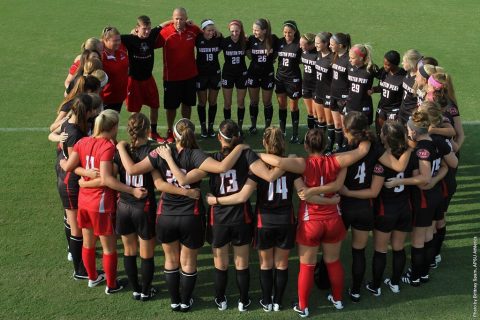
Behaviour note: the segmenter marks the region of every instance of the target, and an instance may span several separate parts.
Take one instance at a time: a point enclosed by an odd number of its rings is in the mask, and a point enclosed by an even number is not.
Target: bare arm
[[[305,170],[306,165],[305,163],[305,159],[300,157],[293,158],[286,158],[277,156],[272,154],[260,153],[259,156],[261,160],[270,165],[274,167],[277,167],[283,170],[295,173],[302,174]]]
[[[444,124],[443,127],[434,127],[430,126],[428,131],[430,135],[433,134],[437,134],[446,137],[455,137],[456,133],[455,129],[449,124]]]
[[[460,116],[457,116],[453,118],[454,120],[454,126],[456,134],[454,139],[458,146],[458,149],[456,150],[460,150],[464,142],[465,138],[464,130]]]
[[[122,183],[113,176],[113,166],[112,161],[100,161],[100,180],[101,186],[108,187],[114,190],[121,192],[128,193],[139,199],[144,198],[147,194],[147,190],[144,188],[134,188],[126,185]]]
[[[373,199],[377,197],[380,192],[382,187],[384,183],[385,178],[381,176],[374,175],[372,179],[371,185],[369,188],[358,190],[350,190],[346,187],[344,185],[344,187],[340,189],[340,194],[344,196],[361,199]]]
[[[333,181],[325,185],[321,186],[311,187],[312,188],[305,187],[301,197],[299,193],[299,195],[302,200],[305,200],[310,201],[310,197],[315,195],[319,195],[327,193],[332,193],[336,192],[341,189],[341,188],[344,184],[345,179],[346,177],[347,169],[345,168],[341,169],[337,176],[337,178]]]
[[[453,168],[457,168],[458,164],[458,159],[454,152],[453,151],[443,157],[443,159],[449,167]],[[453,150],[453,145],[452,148]]]
[[[204,171],[212,173],[220,173],[225,172],[231,169],[235,164],[238,160],[242,153],[246,149],[250,146],[243,144],[238,145],[220,162],[210,157],[203,162],[199,168]]]
[[[101,181],[99,177],[88,181],[84,180],[82,176],[79,181],[79,186],[82,188],[96,188],[101,187]]]
[[[52,123],[49,128],[51,133],[52,132],[54,131],[58,128],[61,127],[61,126],[63,122],[68,120],[67,114],[68,113],[64,111],[60,111],[57,116],[53,123]]]
[[[208,205],[233,205],[243,203],[247,201],[252,193],[256,189],[257,183],[251,179],[247,179],[245,184],[239,192],[227,196],[221,197],[216,197],[209,193],[207,194],[206,198]]]
[[[379,159],[379,162],[385,166],[390,168],[397,172],[404,172],[409,162],[410,157],[413,150],[412,148],[408,148],[400,157],[399,159],[395,158],[392,154],[390,149],[388,148],[382,155]]]
[[[286,172],[285,171],[278,168],[269,169],[261,159],[258,159],[249,166],[249,169],[257,176],[261,178],[266,181],[270,182],[274,181],[284,174]]]
[[[200,190],[198,189],[188,189],[177,187],[172,184],[168,183],[163,179],[158,171],[159,170],[153,170],[151,173],[156,189],[162,192],[178,195],[185,196],[194,199],[199,199],[200,195]]]
[[[319,204],[338,204],[340,201],[340,197],[337,195],[332,196],[334,197],[329,198],[318,195],[314,195],[310,197],[308,201],[312,203]],[[305,186],[303,179],[304,178],[298,178],[294,181],[294,185],[296,189],[298,194],[299,194],[304,190]]]
[[[430,181],[427,185],[418,187],[423,190],[428,190],[432,188],[445,177],[448,172],[448,166],[446,162],[442,160],[438,174],[434,177],[432,177]]]
[[[429,161],[423,160],[419,160],[419,174],[413,176],[409,178],[391,178],[385,182],[385,186],[388,188],[396,187],[400,185],[412,185],[423,186],[431,182],[431,165]]]
[[[154,169],[147,155],[141,162],[135,163],[131,158],[126,149],[126,142],[122,141],[117,144],[117,149],[119,153],[121,160],[122,164],[129,175],[138,175],[146,173],[151,171]]]
[[[341,168],[345,168],[353,164],[361,159],[366,156],[369,151],[371,144],[369,141],[362,141],[356,149],[346,152],[338,153],[334,155],[339,164]]]

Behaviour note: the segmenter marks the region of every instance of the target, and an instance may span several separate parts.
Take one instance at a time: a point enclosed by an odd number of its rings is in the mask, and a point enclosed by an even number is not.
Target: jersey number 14
[[[268,201],[273,201],[275,193],[280,194],[281,194],[282,200],[283,200],[287,199],[288,191],[287,185],[286,182],[286,178],[287,177],[283,176],[279,178],[274,182],[270,182],[269,184],[268,197]]]

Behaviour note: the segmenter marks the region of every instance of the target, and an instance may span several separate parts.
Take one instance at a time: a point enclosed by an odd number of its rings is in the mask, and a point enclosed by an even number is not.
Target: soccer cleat
[[[425,283],[429,282],[430,278],[429,280],[429,274],[425,275],[420,277],[420,281],[421,283]]]
[[[143,302],[151,300],[158,292],[156,288],[152,287],[151,286],[150,291],[148,294],[145,294],[141,293],[141,295],[140,300],[145,301]]]
[[[241,312],[246,312],[251,303],[251,302],[250,298],[247,303],[244,303],[239,300],[238,305],[238,310]]]
[[[152,132],[151,131],[149,139],[150,138],[152,140],[156,141],[163,144],[164,140],[157,132]]]
[[[216,297],[214,300],[214,301],[217,306],[218,310],[223,311],[225,311],[227,308],[227,299],[224,295],[224,300],[222,301],[218,301]]]
[[[268,304],[264,304],[262,298],[259,302],[265,312],[271,312],[273,308],[273,307],[272,303]]]
[[[373,283],[372,282],[368,282],[365,287],[369,291],[375,296],[377,297],[381,295],[381,289],[380,287],[376,288],[373,287]]]
[[[133,299],[139,301],[141,298],[141,293],[134,291],[133,290],[132,297]]]
[[[396,294],[400,292],[399,285],[396,285],[392,284],[390,279],[388,278],[387,277],[384,281],[385,284],[389,287],[392,292]]]
[[[327,296],[327,300],[330,301],[337,310],[340,310],[344,308],[342,301],[338,300],[340,301],[335,301],[332,294],[330,294]]]
[[[127,283],[125,281],[121,280],[117,280],[116,282],[116,286],[115,288],[111,288],[107,286],[105,288],[105,294],[110,295],[118,292],[122,290],[123,290]]]
[[[440,254],[439,254],[435,256],[435,261],[437,264],[438,265],[442,260],[442,258]]]
[[[300,144],[300,140],[299,140],[298,136],[292,136],[289,142],[291,144]]]
[[[416,287],[420,286],[420,278],[416,279],[412,279],[411,274],[408,272],[404,274],[401,279],[403,283],[408,284],[409,284],[414,287]]]
[[[214,131],[212,126],[209,126],[208,131],[207,133],[209,137],[215,137],[216,135],[215,131]]]
[[[277,303],[273,303],[273,311],[277,312],[281,310],[282,308],[282,306],[281,305]]]
[[[74,280],[88,280],[88,274],[84,273],[75,273],[75,272],[74,270],[73,275]]]
[[[300,309],[298,304],[295,304],[293,308],[293,309],[301,318],[305,318],[309,316],[309,313],[308,308]]]
[[[348,292],[348,294],[351,300],[351,301],[356,303],[360,301],[360,294],[358,293],[353,293],[351,289],[349,287]]]
[[[176,304],[175,303],[171,303],[170,306],[172,311],[180,311],[181,307],[181,304],[180,303]]]
[[[165,142],[168,143],[173,143],[175,140],[172,130],[168,129],[167,134],[167,136],[165,138]]]
[[[92,288],[96,286],[102,282],[104,282],[106,278],[105,277],[105,273],[98,273],[97,279],[93,280],[91,280],[89,279],[88,283],[88,287]]]
[[[183,304],[183,302],[180,306],[180,311],[183,312],[188,312],[191,308],[193,306],[193,302],[194,302],[193,298],[190,298],[190,300],[188,304]]]
[[[257,128],[252,126],[252,127],[249,128],[249,132],[251,135],[255,135],[257,132]]]
[[[432,262],[429,266],[430,269],[437,269],[438,267],[438,266],[437,262],[433,261],[435,262]]]

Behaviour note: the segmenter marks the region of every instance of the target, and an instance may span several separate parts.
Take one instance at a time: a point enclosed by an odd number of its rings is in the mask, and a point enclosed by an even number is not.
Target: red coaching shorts
[[[159,109],[159,95],[157,86],[155,80],[153,76],[146,80],[136,80],[129,76],[128,78],[126,104],[128,112],[139,112],[144,104],[154,109]]]
[[[82,228],[93,229],[95,236],[105,236],[114,234],[115,218],[115,213],[110,213],[106,212],[102,213],[79,208],[77,214],[77,222],[79,227]]]
[[[299,221],[297,229],[296,240],[298,244],[307,246],[316,247],[323,243],[336,243],[342,241],[345,237],[346,231],[340,215],[336,217],[324,220],[317,220]]]

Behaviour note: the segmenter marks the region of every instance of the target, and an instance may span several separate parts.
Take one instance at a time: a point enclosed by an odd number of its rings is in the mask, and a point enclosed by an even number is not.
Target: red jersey
[[[164,68],[163,73],[163,79],[167,81],[178,81],[190,79],[196,77],[198,73],[195,57],[195,44],[197,35],[202,32],[197,26],[187,25],[182,32],[178,32],[172,23],[162,29],[157,39],[156,47],[163,47],[163,64]]]
[[[115,151],[115,145],[109,140],[102,138],[84,137],[77,142],[74,147],[74,151],[78,153],[80,160],[81,167],[87,169],[91,169],[95,168],[99,170],[101,161],[109,161],[113,162]],[[100,187],[98,188],[80,188],[78,203],[79,208],[101,213],[111,213],[115,211],[116,192],[108,187]],[[84,177],[85,181],[90,178]]]
[[[306,164],[305,170],[303,174],[304,182],[307,187],[313,187],[325,185],[336,180],[337,175],[341,168],[335,156],[325,156],[310,156],[305,160]],[[329,219],[338,215],[339,213],[337,205],[322,205],[301,201],[298,214],[298,219],[303,221],[314,220],[320,220]]]
[[[125,100],[127,93],[128,71],[129,65],[127,49],[122,44],[118,50],[114,54],[110,54],[104,49],[102,53],[102,57],[103,69],[108,76],[108,82],[102,90],[101,95],[103,102],[107,104],[121,103]]]
[[[70,75],[74,75],[76,72],[80,64],[80,60],[78,59],[79,60],[75,60],[72,64],[69,69],[69,73]]]

